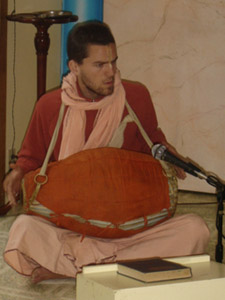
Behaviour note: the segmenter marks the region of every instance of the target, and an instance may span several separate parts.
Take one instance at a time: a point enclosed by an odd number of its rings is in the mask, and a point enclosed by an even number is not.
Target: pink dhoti
[[[159,225],[127,238],[115,239],[104,239],[85,236],[84,238],[79,234],[57,227],[53,224],[39,217],[23,215],[19,216],[13,224],[10,230],[8,242],[4,254],[4,258],[7,263],[18,272],[24,275],[30,276],[35,268],[39,267],[43,267],[54,273],[63,275],[69,277],[75,277],[77,272],[81,271],[82,266],[90,264],[99,264],[105,262],[113,262],[119,260],[152,257],[154,256],[167,257],[193,255],[204,253],[209,240],[209,231],[207,226],[200,216],[189,214],[171,218],[171,219]]]

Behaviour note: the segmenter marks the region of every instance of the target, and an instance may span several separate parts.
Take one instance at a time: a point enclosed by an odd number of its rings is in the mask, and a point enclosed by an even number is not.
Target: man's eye
[[[103,64],[102,63],[98,63],[94,65],[98,68],[102,68],[103,66]]]

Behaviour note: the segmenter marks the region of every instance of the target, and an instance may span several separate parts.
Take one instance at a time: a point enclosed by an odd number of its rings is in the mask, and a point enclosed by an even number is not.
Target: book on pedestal
[[[117,263],[118,267],[118,273],[144,282],[155,282],[160,281],[180,279],[189,278],[192,276],[191,268],[187,266],[164,259],[158,257],[154,258],[143,259],[133,260],[122,261]]]

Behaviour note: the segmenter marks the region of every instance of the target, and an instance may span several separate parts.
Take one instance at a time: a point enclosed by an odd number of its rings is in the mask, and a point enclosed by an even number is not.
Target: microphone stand
[[[223,219],[224,211],[223,213],[224,208],[225,192],[225,185],[219,180],[217,176],[211,175],[208,176],[192,163],[187,164],[191,168],[189,169],[183,170],[187,171],[190,174],[201,179],[205,179],[207,183],[215,187],[216,189],[216,195],[218,204],[217,209],[216,222],[216,226],[218,233],[216,249],[215,258],[217,262],[222,263],[223,259],[223,248],[222,239],[224,238],[223,231]]]
[[[222,239],[225,238],[223,234],[223,215],[224,215],[223,211],[224,207],[223,202],[225,199],[225,185],[216,177],[218,176],[210,175],[209,176],[198,167],[190,161],[188,162],[177,157],[172,153],[167,150],[165,145],[159,144],[155,144],[152,148],[152,154],[155,159],[163,160],[168,162],[181,168],[187,173],[191,174],[193,176],[206,180],[206,182],[216,188],[217,196],[218,208],[217,206],[216,226],[218,233],[218,239],[216,247],[216,252],[215,257],[216,261],[221,263],[223,259],[223,248]]]
[[[213,176],[209,176],[205,179],[208,183],[216,188],[217,196],[217,200],[218,204],[217,209],[216,223],[216,227],[218,232],[217,242],[216,249],[215,257],[216,261],[222,263],[223,259],[223,247],[222,240],[224,236],[223,235],[223,219],[224,211],[223,213],[224,208],[225,192],[225,185],[221,183],[217,177]]]

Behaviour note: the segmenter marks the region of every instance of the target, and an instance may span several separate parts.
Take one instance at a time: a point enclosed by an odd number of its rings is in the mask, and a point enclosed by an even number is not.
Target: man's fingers
[[[180,168],[175,166],[174,169],[175,167],[176,173],[178,178],[184,180],[186,178],[186,174],[185,171]]]
[[[11,206],[16,206],[17,203],[16,199],[16,195],[18,195],[18,194],[14,192],[14,193],[10,191],[7,193],[8,200]]]
[[[15,206],[17,203],[16,198],[17,198],[19,194],[18,191],[15,190],[10,182],[8,182],[6,183],[4,188],[7,195],[8,200],[11,206]]]

